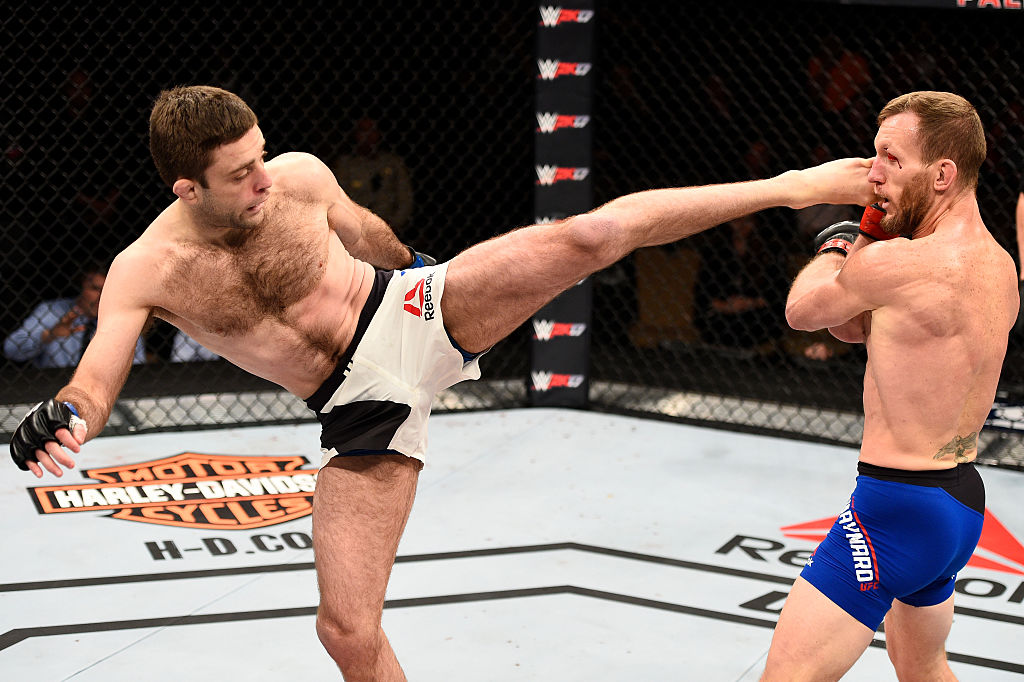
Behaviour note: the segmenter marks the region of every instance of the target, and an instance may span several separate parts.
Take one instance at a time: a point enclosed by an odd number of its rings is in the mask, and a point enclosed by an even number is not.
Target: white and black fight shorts
[[[463,380],[480,378],[479,355],[468,354],[457,347],[444,328],[440,305],[448,263],[438,265],[399,271],[378,270],[369,296],[359,318],[353,339],[334,371],[317,391],[305,401],[322,425],[321,441],[322,467],[336,456],[396,453],[423,460],[427,443],[427,422],[435,393]]]

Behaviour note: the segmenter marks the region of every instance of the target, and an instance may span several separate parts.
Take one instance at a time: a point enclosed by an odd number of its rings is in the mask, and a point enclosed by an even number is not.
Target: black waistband
[[[966,471],[974,469],[973,462],[958,464],[955,468],[938,470],[905,470],[883,467],[864,462],[858,462],[858,473],[875,479],[892,481],[916,485],[939,487],[944,487],[957,483]]]
[[[305,400],[306,405],[315,412],[319,412],[334,393],[343,380],[346,369],[373,316],[381,304],[387,285],[393,275],[393,271],[377,269],[375,273],[374,280],[368,297],[360,313],[352,340],[340,357],[333,372],[311,396]]]

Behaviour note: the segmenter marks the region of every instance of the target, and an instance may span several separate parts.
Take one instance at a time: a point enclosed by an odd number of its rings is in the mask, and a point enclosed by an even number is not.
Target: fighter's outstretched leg
[[[777,206],[798,208],[818,203],[870,203],[875,195],[866,179],[871,160],[843,159],[800,171],[790,171],[771,179],[722,185],[651,190],[621,196],[592,211],[548,225],[536,225],[515,230],[467,249],[449,263],[441,305],[446,329],[464,350],[475,353],[487,349],[509,334],[554,297],[583,278],[611,264],[638,248],[670,243],[759,210]]]

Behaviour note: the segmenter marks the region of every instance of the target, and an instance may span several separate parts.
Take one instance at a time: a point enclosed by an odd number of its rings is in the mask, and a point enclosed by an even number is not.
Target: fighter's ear
[[[952,187],[956,179],[958,172],[955,162],[950,159],[941,159],[938,163],[936,172],[933,181],[933,188],[937,191],[945,191]]]
[[[183,201],[187,203],[193,203],[197,200],[196,191],[196,182],[185,178],[180,178],[172,185],[172,191]]]

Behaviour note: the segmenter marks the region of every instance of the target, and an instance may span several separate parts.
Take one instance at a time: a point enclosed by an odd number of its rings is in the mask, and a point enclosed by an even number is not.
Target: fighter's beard
[[[922,172],[909,183],[902,193],[897,210],[893,211],[890,205],[887,215],[878,223],[885,233],[893,235],[907,235],[912,234],[915,228],[923,223],[931,204],[931,199],[929,191],[929,183],[926,173]]]

